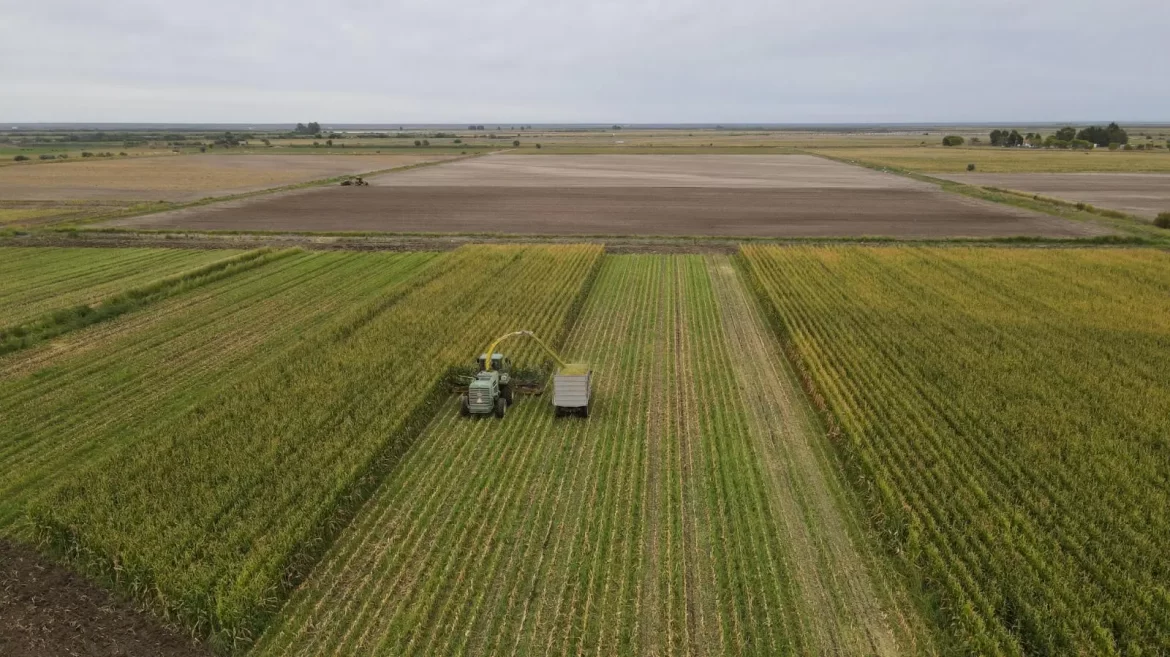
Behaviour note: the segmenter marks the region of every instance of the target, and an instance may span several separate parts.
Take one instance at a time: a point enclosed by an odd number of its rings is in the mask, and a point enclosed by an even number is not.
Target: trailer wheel
[[[471,412],[468,401],[468,396],[464,393],[460,398],[461,402],[460,407],[460,412],[461,416],[466,417],[470,416]]]
[[[558,406],[554,406],[554,413],[556,418],[559,418],[564,416],[564,410],[563,408]]]
[[[587,405],[581,408],[583,418],[588,418],[589,416],[589,406]]]
[[[495,406],[495,414],[497,418],[504,418],[506,411],[507,404],[502,396],[497,398]]]

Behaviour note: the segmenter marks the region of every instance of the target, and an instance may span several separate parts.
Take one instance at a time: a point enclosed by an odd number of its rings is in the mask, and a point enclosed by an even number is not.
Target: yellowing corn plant
[[[523,326],[555,342],[563,337],[567,321],[602,254],[597,246],[504,247],[479,246],[461,248],[433,263],[407,287],[394,290],[353,313],[345,323],[301,345],[161,424],[145,422],[129,448],[35,506],[34,519],[41,536],[84,567],[225,648],[247,644],[395,462],[438,402],[440,382],[450,367],[467,362],[495,335]],[[536,351],[515,353],[521,365],[536,357]]]
[[[936,604],[941,635],[949,638],[946,654],[1017,655],[1170,655],[1170,459],[1170,257],[1156,250],[910,248],[784,248],[744,247],[744,261],[816,400],[835,425],[837,449],[892,549]]]

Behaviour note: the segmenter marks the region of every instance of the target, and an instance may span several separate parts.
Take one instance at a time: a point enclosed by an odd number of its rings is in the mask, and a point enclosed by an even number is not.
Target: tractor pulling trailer
[[[590,410],[592,372],[587,365],[578,363],[572,364],[565,363],[560,356],[530,331],[523,330],[506,334],[495,340],[477,360],[478,372],[469,384],[467,393],[461,396],[461,414],[465,416],[494,414],[498,419],[505,416],[507,407],[513,403],[514,394],[510,359],[496,351],[499,344],[505,340],[521,336],[533,339],[549,354],[558,365],[558,369],[554,376],[553,406],[557,417],[576,414],[588,418]]]

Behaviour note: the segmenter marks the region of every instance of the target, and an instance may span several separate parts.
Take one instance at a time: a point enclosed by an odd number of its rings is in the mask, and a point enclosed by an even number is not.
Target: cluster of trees
[[[1078,131],[1075,127],[1067,126],[1058,130],[1052,135],[1045,137],[1038,132],[1022,134],[1017,130],[993,130],[990,134],[990,142],[992,146],[1015,147],[1026,145],[1034,147],[1088,149],[1096,146],[1115,148],[1128,144],[1129,138],[1125,130],[1115,123],[1111,123],[1107,126],[1089,126]]]
[[[298,123],[293,132],[296,134],[319,135],[321,132],[321,128],[319,122],[311,122],[308,124]]]
[[[1010,131],[995,129],[990,134],[990,142],[992,146],[1000,146],[1011,147],[1022,146],[1025,142],[1025,136],[1014,129]]]
[[[1129,140],[1128,133],[1114,122],[1109,124],[1107,127],[1093,126],[1082,129],[1075,138],[1090,142],[1098,146],[1108,146],[1112,144],[1117,144],[1121,145],[1128,144]]]
[[[948,147],[959,146],[963,145],[965,140],[962,136],[954,135],[949,135],[944,137],[942,141],[943,145]]]

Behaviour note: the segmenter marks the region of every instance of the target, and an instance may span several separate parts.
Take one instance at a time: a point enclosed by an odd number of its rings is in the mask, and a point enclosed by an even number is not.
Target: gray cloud
[[[916,0],[738,1],[610,2],[425,0],[306,2],[91,0],[0,1],[0,119],[24,121],[133,121],[260,122],[317,119],[329,122],[601,121],[642,122],[997,121],[1100,119],[1170,121],[1170,90],[1163,80],[1170,53],[1170,4],[1163,0],[1030,0]]]

